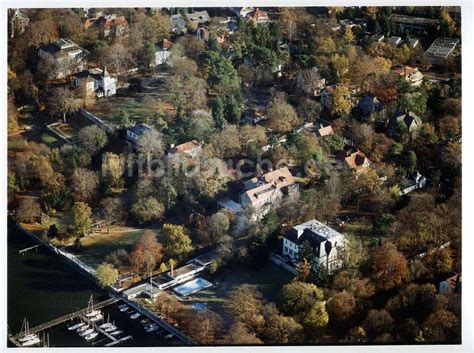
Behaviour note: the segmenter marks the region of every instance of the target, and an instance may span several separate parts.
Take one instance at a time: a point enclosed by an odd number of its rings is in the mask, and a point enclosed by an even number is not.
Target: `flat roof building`
[[[444,65],[446,61],[453,53],[459,43],[460,40],[456,38],[437,38],[431,45],[425,53],[425,57],[429,60],[432,65]]]
[[[178,283],[186,281],[191,279],[195,276],[194,275],[204,270],[205,266],[200,265],[193,263],[192,263],[176,269],[167,273],[167,274],[170,278],[175,280]]]
[[[420,17],[411,16],[398,14],[393,14],[390,18],[397,26],[405,30],[413,32],[420,32],[430,27],[436,27],[439,25],[439,21],[435,19]]]

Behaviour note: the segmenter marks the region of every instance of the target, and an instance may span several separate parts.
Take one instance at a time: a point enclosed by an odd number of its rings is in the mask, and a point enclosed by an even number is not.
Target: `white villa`
[[[85,85],[87,95],[95,94],[98,97],[107,97],[112,96],[116,94],[116,90],[117,78],[110,76],[105,66],[103,70],[96,68],[82,71],[74,75],[74,85],[76,86]]]
[[[294,260],[300,260],[299,254],[303,246],[306,242],[311,246],[314,251],[316,259],[313,264],[313,268],[317,269],[320,265],[326,267],[329,273],[333,272],[341,266],[339,251],[343,248],[346,241],[344,235],[324,224],[314,219],[296,226],[285,233],[283,240],[283,254]]]

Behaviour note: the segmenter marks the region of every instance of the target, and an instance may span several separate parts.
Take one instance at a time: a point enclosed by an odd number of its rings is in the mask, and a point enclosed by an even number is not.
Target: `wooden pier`
[[[109,347],[114,346],[120,343],[124,342],[128,340],[133,339],[133,336],[130,335],[119,339],[115,339],[115,341],[113,341],[105,345],[105,347]]]
[[[29,333],[36,333],[47,329],[66,322],[74,319],[83,315],[87,312],[88,308],[84,308],[63,316],[40,325],[34,327],[29,329]],[[93,309],[99,309],[112,304],[118,301],[118,298],[111,298],[106,300],[99,303],[93,305]],[[21,346],[18,341],[19,334],[9,337],[10,341],[17,346]]]
[[[36,249],[42,244],[38,244],[21,250],[20,249],[18,253],[22,255],[25,255],[23,254],[30,250]]]

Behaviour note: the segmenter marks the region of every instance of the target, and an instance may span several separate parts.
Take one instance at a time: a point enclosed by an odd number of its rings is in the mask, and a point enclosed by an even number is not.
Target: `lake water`
[[[23,255],[17,254],[20,250],[36,244],[28,236],[9,226],[8,233],[8,323],[9,333],[16,334],[21,330],[23,319],[27,318],[31,327],[41,324],[87,306],[91,294],[96,302],[102,301],[108,298],[107,294],[93,283],[71,268],[57,256],[50,253],[45,249],[30,250]],[[134,339],[123,343],[118,346],[152,346],[175,345],[174,341],[165,339],[155,333],[146,333],[138,320],[131,320],[128,315],[120,312],[115,304],[103,309],[105,317],[115,322],[119,329],[124,331],[124,336],[132,335]],[[72,347],[83,346],[100,347],[111,341],[100,335],[89,343],[75,333],[67,330],[67,324],[62,324],[47,330],[44,334],[49,334],[50,347]]]

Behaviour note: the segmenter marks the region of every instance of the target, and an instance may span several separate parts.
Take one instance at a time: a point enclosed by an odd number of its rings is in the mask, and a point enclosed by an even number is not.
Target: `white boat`
[[[94,332],[96,331],[93,332],[88,335],[84,337],[87,341],[91,340],[97,336],[98,334],[98,332]]]
[[[104,331],[108,333],[112,332],[118,329],[117,328],[115,325],[110,325],[112,326],[107,327]]]
[[[101,312],[100,310],[94,310],[90,312],[89,312],[84,316],[89,317],[93,317],[98,315],[102,313]]]
[[[94,328],[89,328],[89,329],[82,331],[84,332],[82,332],[78,334],[82,337],[84,337],[92,333],[93,331],[94,333]]]
[[[152,325],[146,328],[146,332],[153,332],[157,331],[159,327],[157,326],[159,325]]]
[[[22,326],[18,340],[22,345],[23,346],[30,346],[38,343],[41,342],[37,334],[29,332],[29,323],[25,317]]]
[[[130,319],[136,319],[142,316],[141,315],[139,312],[135,312],[137,313],[130,315]]]
[[[93,304],[93,298],[91,294],[90,298],[85,316],[88,317],[94,317],[101,313],[101,311],[97,309],[95,310],[94,311]]]
[[[118,309],[122,312],[123,312],[127,311],[129,308],[129,307],[125,305],[125,306]]]
[[[78,333],[83,331],[89,328],[89,325],[84,325],[82,326],[78,329],[75,331]]]
[[[91,317],[88,319],[92,322],[95,322],[103,319],[103,315],[99,313],[99,314],[93,317]]]
[[[23,342],[22,341],[22,346],[30,346],[35,345],[41,342],[42,341],[38,338],[40,337],[34,336],[36,337],[30,338],[30,339]]]
[[[28,334],[24,336],[19,338],[18,340],[20,343],[28,341],[33,339],[37,337],[37,335],[35,334]]]
[[[124,303],[118,306],[119,310],[120,309],[128,306],[127,305],[127,304]]]
[[[107,329],[108,327],[112,326],[112,324],[108,322],[106,323],[105,323],[99,326],[99,328],[103,329]]]
[[[124,332],[121,330],[117,330],[115,331],[114,331],[110,333],[112,336],[116,336]]]
[[[68,330],[75,330],[85,325],[85,323],[84,322],[80,322],[78,323],[68,327]]]

